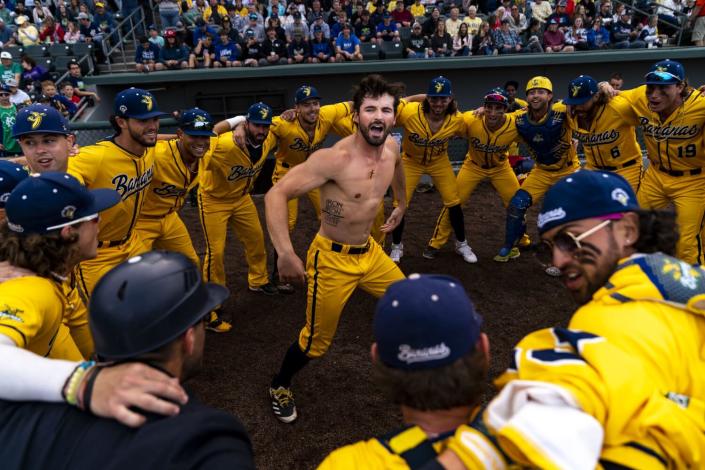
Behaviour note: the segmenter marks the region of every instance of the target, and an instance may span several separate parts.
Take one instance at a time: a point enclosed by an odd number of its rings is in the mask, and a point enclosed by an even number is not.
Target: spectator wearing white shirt
[[[525,15],[519,11],[518,5],[512,5],[508,19],[509,21],[510,28],[521,36],[528,27],[528,23]]]
[[[457,35],[460,25],[462,22],[459,18],[459,7],[453,7],[450,11],[450,17],[445,21],[446,31],[451,37],[455,37]]]
[[[553,12],[552,8],[549,2],[544,0],[535,0],[531,5],[532,18],[537,19],[541,24],[545,24],[547,19]]]

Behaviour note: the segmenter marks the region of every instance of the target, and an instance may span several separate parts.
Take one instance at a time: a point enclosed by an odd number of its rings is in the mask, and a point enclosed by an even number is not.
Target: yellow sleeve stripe
[[[459,442],[477,461],[481,466],[480,468],[494,470],[502,470],[507,468],[507,464],[504,458],[497,450],[490,440],[480,433],[471,428],[466,428],[457,435]],[[462,460],[467,463],[465,459]]]
[[[23,348],[27,348],[27,342],[26,337],[20,330],[13,326],[4,324],[0,324],[0,334],[4,335],[8,337],[13,340],[18,347]]]

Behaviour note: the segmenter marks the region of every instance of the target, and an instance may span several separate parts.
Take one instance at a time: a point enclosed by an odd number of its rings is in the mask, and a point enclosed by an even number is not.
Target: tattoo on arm
[[[326,199],[324,208],[322,209],[323,221],[328,224],[333,226],[337,226],[339,224],[340,220],[344,218],[343,213],[343,205],[341,202],[329,199]]]

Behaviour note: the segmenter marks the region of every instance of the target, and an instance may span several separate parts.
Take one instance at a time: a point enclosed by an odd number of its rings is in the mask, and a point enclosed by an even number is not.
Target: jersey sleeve
[[[18,347],[23,348],[27,348],[31,341],[38,333],[42,326],[43,320],[43,313],[45,309],[43,305],[44,297],[33,292],[30,296],[28,292],[9,293],[5,292],[0,295],[0,334],[4,334],[13,340]]]
[[[612,98],[609,103],[609,107],[623,119],[631,125],[635,125],[638,124],[638,117],[634,109],[635,104],[645,95],[646,86],[641,86],[633,89],[620,91],[618,95]]]
[[[273,135],[277,138],[282,139],[286,137],[287,122],[279,116],[275,116],[272,120],[272,123],[269,129],[269,134]]]
[[[99,170],[103,162],[101,145],[97,145],[90,149],[86,148],[81,149],[78,155],[73,156],[68,158],[68,173],[77,178],[84,186],[91,187],[94,183]]]
[[[352,114],[352,107],[350,102],[342,102],[338,103],[321,107],[319,115],[321,120],[324,120],[331,123],[335,123],[339,120],[343,119]]]
[[[210,140],[209,150],[206,153],[200,163],[199,168],[206,171],[212,171],[215,167],[213,163],[213,155],[217,147],[219,140],[219,136],[215,137],[211,137]],[[232,136],[232,130],[220,135],[227,135]]]
[[[403,126],[408,118],[413,107],[415,109],[419,103],[414,103],[410,102],[405,99],[401,99],[397,107],[396,114],[396,125]]]

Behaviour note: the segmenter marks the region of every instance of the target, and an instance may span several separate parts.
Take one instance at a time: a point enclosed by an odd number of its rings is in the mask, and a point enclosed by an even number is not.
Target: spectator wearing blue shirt
[[[104,4],[101,2],[95,2],[95,12],[93,16],[92,27],[99,33],[94,36],[94,41],[101,41],[108,36],[112,40],[116,40],[118,39],[117,35],[112,34],[115,30],[116,24],[112,14],[106,11]]]
[[[311,62],[316,63],[335,62],[336,58],[336,55],[330,40],[324,37],[323,31],[321,27],[315,24],[312,29],[313,31],[314,37],[311,41]]]
[[[196,26],[193,31],[192,36],[193,43],[192,44],[194,47],[199,44],[200,40],[207,34],[209,34],[213,37],[218,37],[218,33],[213,27],[209,25],[200,17],[196,22]]]
[[[171,70],[184,69],[188,68],[189,52],[188,48],[184,45],[180,44],[175,31],[171,30],[167,30],[165,33],[166,42],[164,47],[160,49],[159,57],[159,61],[156,65],[156,70]]]
[[[353,61],[362,61],[363,59],[360,49],[360,41],[352,32],[351,26],[346,23],[343,27],[342,31],[336,39],[336,59],[338,62]]]
[[[137,72],[141,72],[148,73],[156,70],[156,63],[159,59],[159,48],[146,37],[141,37],[139,40],[139,44],[136,50],[135,60]]]
[[[42,91],[45,96],[49,98],[51,106],[52,106],[61,112],[65,117],[70,118],[77,112],[77,106],[68,98],[58,93],[56,86],[53,82],[48,82],[42,86]]]
[[[310,39],[313,39],[315,32],[314,30],[317,26],[322,32],[324,38],[328,40],[331,38],[331,34],[330,27],[327,23],[323,21],[323,17],[321,13],[314,13],[314,20],[311,25],[310,30]]]
[[[337,21],[330,26],[330,32],[331,38],[337,38],[340,34],[345,24],[347,24],[347,15],[343,10],[337,14]]]
[[[10,28],[6,26],[5,22],[0,17],[0,46],[8,47],[9,46],[14,45],[13,32]]]
[[[220,36],[220,40],[215,48],[215,55],[213,64],[215,68],[226,67],[238,67],[242,66],[241,58],[242,56],[242,52],[240,46],[234,43],[230,38],[227,31],[221,29]]]
[[[392,19],[390,12],[385,11],[383,15],[383,21],[377,25],[376,30],[376,35],[377,43],[381,43],[383,41],[390,41],[399,42],[400,40],[399,32],[396,23]]]
[[[593,26],[587,31],[587,41],[589,49],[593,50],[598,49],[604,49],[609,48],[610,42],[610,32],[603,26],[601,17],[596,17],[593,22]]]

